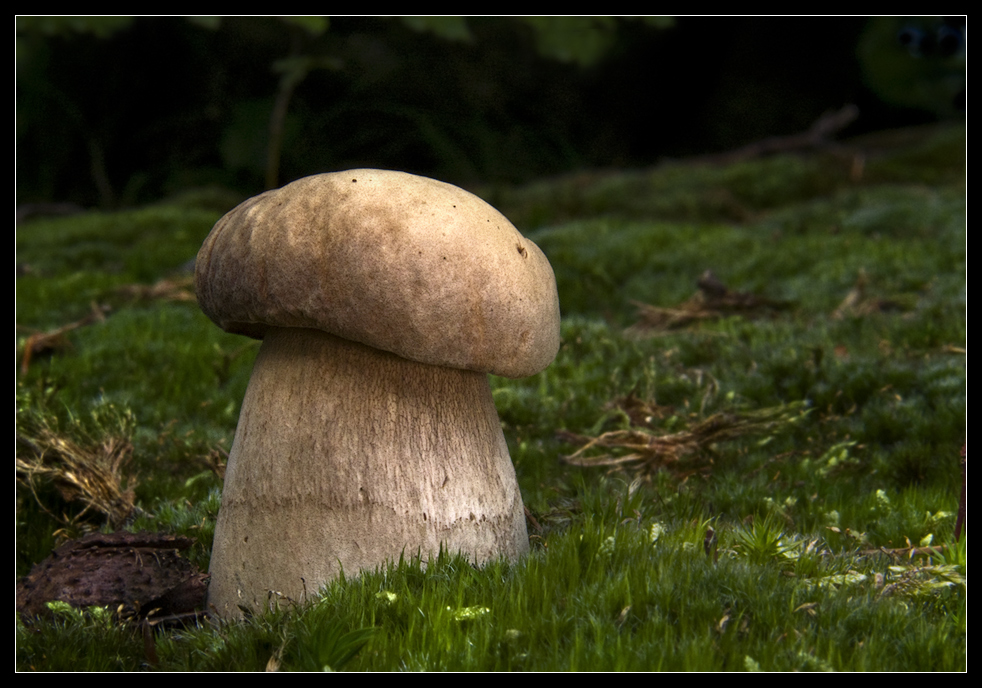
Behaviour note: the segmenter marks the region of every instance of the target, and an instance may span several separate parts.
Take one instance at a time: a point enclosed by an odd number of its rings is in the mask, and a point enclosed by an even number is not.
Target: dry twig
[[[630,328],[629,332],[644,335],[665,331],[677,330],[701,321],[712,320],[731,315],[739,315],[756,317],[789,307],[788,303],[770,299],[750,293],[730,291],[709,269],[697,281],[698,291],[686,301],[674,308],[664,308],[638,302],[632,302],[638,308],[639,316],[638,322]]]
[[[92,302],[90,306],[91,310],[90,314],[81,319],[47,332],[35,332],[28,336],[24,343],[20,369],[21,375],[27,375],[32,357],[48,351],[54,351],[68,348],[70,344],[65,335],[72,330],[91,324],[105,321],[105,314],[108,308]]]
[[[753,411],[717,413],[679,432],[663,434],[643,426],[606,432],[594,438],[561,431],[560,438],[566,442],[584,445],[571,455],[564,457],[566,463],[579,466],[603,466],[620,467],[631,463],[638,470],[649,472],[675,464],[687,456],[706,453],[716,444],[750,436],[774,433],[801,417],[803,404],[797,403]],[[611,450],[600,454],[588,455],[596,449]]]
[[[66,335],[73,330],[92,324],[104,322],[111,307],[104,305],[97,305],[94,301],[91,305],[91,311],[87,316],[63,326],[46,332],[32,332],[24,342],[20,370],[22,377],[28,373],[32,358],[43,353],[65,350],[71,346]],[[152,285],[134,284],[119,286],[116,291],[123,296],[132,301],[160,300],[186,302],[191,302],[196,300],[193,288],[193,276],[184,275],[160,280]]]

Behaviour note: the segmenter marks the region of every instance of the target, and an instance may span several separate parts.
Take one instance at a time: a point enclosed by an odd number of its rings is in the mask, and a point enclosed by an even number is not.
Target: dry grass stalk
[[[75,526],[93,511],[103,515],[112,526],[119,527],[135,512],[134,497],[135,480],[128,479],[124,488],[123,474],[132,454],[133,447],[128,439],[112,436],[87,446],[61,436],[48,428],[42,427],[31,436],[18,432],[16,466],[18,480],[27,485],[42,508],[51,513],[37,493],[38,481],[49,482],[66,502],[83,504],[82,511],[72,517],[52,515],[67,527]]]
[[[867,294],[867,288],[869,279],[865,271],[861,269],[854,285],[840,304],[832,314],[833,319],[839,320],[849,317],[864,317],[876,313],[905,310],[901,303],[895,300],[872,297]]]
[[[616,409],[623,413],[629,420],[632,426],[650,426],[659,421],[675,415],[675,410],[673,406],[660,405],[654,402],[643,399],[633,391],[626,396],[621,397],[605,405],[604,410]]]
[[[572,433],[561,433],[561,440],[584,445],[571,455],[564,457],[566,463],[579,466],[600,466],[621,467],[629,464],[643,472],[653,472],[659,468],[670,467],[689,455],[700,455],[709,453],[713,445],[755,435],[764,435],[776,433],[802,416],[802,404],[790,404],[748,412],[719,412],[679,432],[663,434],[643,426],[606,432],[594,438]],[[588,455],[598,449],[613,450],[598,454]]]

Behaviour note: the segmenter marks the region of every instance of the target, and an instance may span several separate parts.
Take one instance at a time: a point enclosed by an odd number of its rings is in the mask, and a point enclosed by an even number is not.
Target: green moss
[[[959,670],[965,668],[965,557],[951,541],[962,477],[958,452],[966,440],[966,249],[963,132],[955,127],[871,147],[862,180],[834,155],[779,157],[727,166],[672,164],[646,171],[585,175],[499,192],[497,202],[544,249],[556,272],[563,314],[560,354],[546,371],[523,380],[492,379],[493,392],[529,512],[533,552],[520,562],[474,567],[449,555],[425,568],[412,559],[327,587],[306,612],[289,605],[239,626],[208,626],[157,635],[158,668],[176,670],[309,669],[341,656],[354,670]],[[103,313],[66,332],[57,345],[34,355],[19,380],[18,428],[42,418],[63,423],[111,407],[132,417],[133,471],[139,478],[137,528],[160,528],[197,537],[193,560],[205,568],[220,491],[214,466],[229,446],[258,344],[220,331],[190,302],[136,298],[122,287],[179,276],[217,216],[214,211],[160,206],[116,214],[96,214],[39,222],[17,229],[19,344],[33,331],[49,331]],[[665,411],[650,426],[664,433],[683,431],[713,413],[804,403],[811,411],[778,434],[706,446],[702,456],[644,476],[568,466],[561,459],[578,448],[564,432],[592,436],[633,422],[617,402],[631,395]],[[18,626],[18,667],[27,669],[139,669],[148,666],[142,636],[90,616],[69,614],[33,632]],[[733,315],[650,336],[624,330],[639,317],[633,301],[672,308],[690,297],[709,268],[731,289],[788,303],[764,317]],[[23,488],[18,493],[18,572],[50,552],[55,523]],[[945,553],[931,560],[888,559],[869,553],[927,540]],[[717,534],[712,557],[704,550],[709,527]],[[96,423],[87,435],[110,430]],[[848,297],[863,307],[842,308]]]
[[[88,212],[64,218],[41,220],[19,227],[17,233],[17,262],[33,273],[48,277],[75,272],[99,272],[122,275],[133,281],[149,281],[179,269],[195,256],[203,240],[222,213],[179,206],[154,206],[143,209],[114,213]]]

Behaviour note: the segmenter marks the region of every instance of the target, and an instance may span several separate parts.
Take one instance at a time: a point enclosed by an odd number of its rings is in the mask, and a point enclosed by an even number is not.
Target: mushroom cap
[[[196,258],[196,291],[201,310],[224,330],[261,339],[269,327],[317,329],[422,363],[515,377],[537,374],[553,360],[559,348],[559,303],[553,271],[545,255],[498,211],[473,194],[441,181],[395,171],[361,169],[310,176],[247,200],[222,217],[209,234]]]

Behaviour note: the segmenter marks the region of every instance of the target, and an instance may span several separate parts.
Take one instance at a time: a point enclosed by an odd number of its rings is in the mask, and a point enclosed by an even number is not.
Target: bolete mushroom
[[[559,304],[553,272],[546,256],[499,212],[473,194],[449,184],[401,172],[363,169],[311,176],[247,200],[219,220],[203,244],[196,261],[196,288],[201,309],[224,330],[262,339],[229,455],[210,568],[209,606],[224,616],[238,616],[240,608],[262,609],[275,594],[300,601],[343,572],[350,576],[404,556],[430,557],[443,548],[479,563],[501,556],[514,559],[529,549],[523,503],[486,374],[517,378],[535,374],[549,365],[559,348]]]

